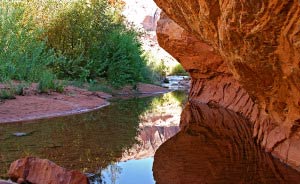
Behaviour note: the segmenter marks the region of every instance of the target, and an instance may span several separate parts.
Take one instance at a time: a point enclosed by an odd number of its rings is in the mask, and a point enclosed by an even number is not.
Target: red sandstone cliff
[[[240,113],[250,119],[254,128],[253,135],[261,145],[278,157],[295,168],[300,170],[300,133],[299,129],[300,121],[300,2],[296,0],[283,1],[275,0],[252,1],[236,0],[199,0],[195,1],[187,0],[155,0],[157,4],[167,15],[162,15],[158,23],[157,35],[160,45],[173,55],[193,77],[190,99],[194,101],[220,105]]]

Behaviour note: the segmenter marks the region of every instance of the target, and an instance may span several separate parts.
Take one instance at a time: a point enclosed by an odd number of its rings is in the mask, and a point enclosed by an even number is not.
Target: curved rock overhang
[[[300,2],[296,0],[283,1],[277,0],[249,1],[239,0],[155,0],[158,6],[164,11],[158,23],[157,34],[160,45],[175,57],[190,74],[192,78],[192,85],[189,97],[190,101],[220,105],[239,113],[246,117],[252,122],[253,130],[253,136],[261,146],[274,155],[298,170],[300,169],[300,48]]]

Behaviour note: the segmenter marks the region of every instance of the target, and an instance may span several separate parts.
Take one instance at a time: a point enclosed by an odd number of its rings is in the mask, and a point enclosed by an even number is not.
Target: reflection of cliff
[[[28,155],[42,158],[46,158],[65,168],[70,169],[79,170],[85,172],[92,172],[99,168],[104,168],[113,162],[117,161],[121,158],[123,150],[130,148],[137,142],[135,139],[139,125],[139,115],[148,109],[154,97],[149,98],[141,98],[126,100],[121,100],[101,109],[97,111],[71,116],[36,121],[34,122],[0,125],[0,137],[1,141],[0,152],[0,177],[6,175],[10,163],[15,160]],[[13,132],[20,132],[33,132],[27,136],[21,137],[12,136]]]
[[[123,154],[121,161],[124,161],[134,159],[140,159],[150,157],[152,157],[159,146],[168,139],[177,133],[179,130],[180,114],[182,110],[182,105],[186,98],[186,93],[178,91],[179,92],[168,93],[163,95],[159,98],[156,98],[152,101],[149,109],[140,115],[139,130],[138,136],[136,138],[139,143],[134,145],[134,146],[125,152]]]
[[[178,126],[179,124],[180,119],[180,115],[182,111],[182,105],[186,99],[186,94],[187,93],[178,91],[176,92],[164,94],[161,98],[157,98],[155,99],[151,102],[151,107],[153,107],[147,110],[147,111],[140,115],[140,127],[151,126]]]
[[[155,154],[153,167],[154,177],[158,184],[170,183],[174,184],[187,183],[191,184],[198,183],[298,183],[300,180],[300,174],[284,165],[260,149],[252,140],[252,129],[248,121],[233,112],[220,108],[212,108],[206,105],[188,105],[184,110],[182,114],[181,125],[182,130],[177,134],[161,145]]]
[[[105,168],[113,162],[121,160],[124,150],[132,149],[131,153],[137,153],[136,157],[131,154],[130,158],[139,158],[139,155],[149,155],[153,156],[155,149],[165,140],[175,134],[180,120],[178,112],[176,123],[174,119],[175,115],[171,111],[157,112],[162,108],[172,107],[176,112],[181,110],[181,106],[180,99],[184,99],[185,94],[175,93],[173,95],[167,94],[155,97],[139,98],[134,98],[127,100],[119,100],[106,107],[96,111],[78,115],[36,121],[34,122],[0,125],[0,139],[1,143],[0,150],[0,178],[5,177],[8,169],[11,162],[25,156],[34,156],[42,158],[46,158],[65,168],[79,170],[85,172],[92,172],[101,168]],[[153,117],[159,121],[166,121],[174,123],[165,128],[157,124],[148,124]],[[21,137],[16,137],[11,134],[15,132],[25,132],[29,135]],[[136,136],[141,143],[137,146]],[[168,121],[170,116],[173,121]],[[175,103],[175,105],[168,104]]]
[[[167,127],[155,126],[147,126],[142,128],[141,129],[139,135],[137,138],[139,142],[139,144],[135,144],[132,148],[125,152],[123,154],[121,161],[131,160],[132,159],[136,159],[136,160],[145,158],[152,157],[159,146],[168,139],[176,134],[179,130],[179,126],[171,126]]]

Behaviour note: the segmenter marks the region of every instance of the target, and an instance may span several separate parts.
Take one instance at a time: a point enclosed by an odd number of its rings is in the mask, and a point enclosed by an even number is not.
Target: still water
[[[41,158],[46,158],[61,166],[71,169],[78,170],[89,174],[95,183],[131,183],[136,182],[149,183],[154,183],[152,172],[153,157],[156,150],[164,141],[176,134],[179,130],[178,126],[183,105],[186,96],[185,92],[178,91],[158,96],[152,97],[112,100],[111,105],[93,112],[77,115],[29,122],[25,122],[10,124],[0,124],[0,178],[5,178],[8,169],[11,162],[19,158],[26,156],[35,156]]]
[[[252,130],[249,122],[235,113],[221,108],[198,104],[189,103],[184,107],[186,94],[182,92],[174,92],[154,97],[138,98],[114,100],[111,105],[94,112],[79,115],[22,123],[0,125],[0,178],[5,178],[8,167],[11,162],[21,157],[30,155],[49,159],[60,165],[69,169],[80,170],[89,176],[91,183],[100,184],[150,184],[154,183],[165,184],[232,183],[299,183],[300,179],[299,173],[288,167],[261,150],[255,143],[252,137]],[[180,121],[181,111],[183,116]]]

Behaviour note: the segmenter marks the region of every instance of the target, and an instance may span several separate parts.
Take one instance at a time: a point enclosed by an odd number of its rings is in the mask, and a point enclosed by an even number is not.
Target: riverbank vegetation
[[[68,1],[48,0],[44,1],[36,0],[28,0],[24,1],[0,1],[0,83],[14,80],[28,82],[34,82],[38,83],[38,91],[42,92],[53,91],[63,92],[63,81],[77,81],[90,83],[94,84],[103,81],[116,88],[129,84],[134,85],[139,82],[145,82],[150,83],[158,79],[161,74],[154,68],[145,55],[141,47],[139,37],[140,33],[124,22],[120,12],[122,6],[116,1],[113,7],[105,0],[94,0],[86,1],[82,0]]]

